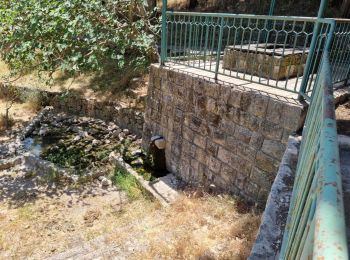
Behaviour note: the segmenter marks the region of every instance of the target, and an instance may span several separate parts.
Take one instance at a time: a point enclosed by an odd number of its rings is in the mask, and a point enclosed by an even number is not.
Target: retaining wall
[[[143,135],[143,146],[147,151],[152,135],[162,135],[166,141],[166,151],[167,168],[185,181],[192,184],[207,187],[214,185],[217,190],[240,195],[249,201],[261,204],[265,202],[278,169],[289,136],[300,128],[305,114],[303,106],[297,102],[289,103],[285,99],[281,99],[238,86],[215,82],[211,79],[201,77],[178,70],[152,65],[150,72],[150,81],[146,105],[145,120]]]
[[[101,101],[94,98],[86,98],[74,92],[67,92],[67,93],[47,91],[38,89],[22,87],[23,86],[9,86],[0,84],[0,96],[8,96],[10,91],[14,89],[19,93],[17,96],[20,101],[26,102],[33,99],[45,106],[53,106],[55,110],[77,115],[98,118],[107,121],[112,121],[122,128],[128,128],[133,133],[142,137],[142,133],[144,121],[144,100],[138,100],[139,107],[137,108],[119,103],[116,101]]]

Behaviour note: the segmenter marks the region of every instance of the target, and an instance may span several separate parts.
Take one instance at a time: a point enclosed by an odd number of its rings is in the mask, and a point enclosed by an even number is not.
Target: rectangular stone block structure
[[[296,49],[288,46],[269,44],[250,44],[248,45],[242,45],[226,46],[224,53],[223,64],[224,69],[236,71],[276,80],[279,80],[303,75],[304,68],[308,54],[308,50],[302,49]]]
[[[145,120],[143,135],[143,149],[148,150],[151,137],[155,135],[162,135],[166,141],[166,147],[165,151],[168,170],[172,172],[185,181],[193,185],[206,187],[213,186],[219,191],[226,192],[238,195],[251,202],[264,204],[279,166],[289,135],[298,130],[302,123],[305,109],[298,103],[287,103],[285,99],[278,99],[263,93],[233,85],[216,82],[212,79],[204,78],[182,71],[156,65],[152,65],[150,71],[150,80],[146,105]]]

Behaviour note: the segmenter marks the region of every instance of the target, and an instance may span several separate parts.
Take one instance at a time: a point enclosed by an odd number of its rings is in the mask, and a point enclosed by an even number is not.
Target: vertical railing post
[[[162,0],[163,5],[162,6],[162,20],[161,39],[161,65],[164,65],[166,60],[167,52],[167,43],[166,39],[167,35],[167,18],[166,14],[167,10],[167,0]]]
[[[271,0],[269,11],[269,14],[267,15],[272,16],[273,15],[276,3],[276,0]]]
[[[313,62],[316,62],[314,56],[316,49],[317,42],[320,31],[321,24],[319,20],[319,19],[324,17],[324,11],[328,3],[328,0],[321,0],[321,1],[316,22],[314,26],[313,35],[310,46],[309,51],[304,69],[302,80],[299,92],[299,100],[303,100],[306,93],[307,86],[311,72],[311,67],[312,69]]]
[[[217,51],[215,73],[215,80],[219,79],[218,78],[218,74],[220,62],[221,53],[223,37],[224,21],[224,17],[219,18],[221,19],[220,26],[219,39]]]

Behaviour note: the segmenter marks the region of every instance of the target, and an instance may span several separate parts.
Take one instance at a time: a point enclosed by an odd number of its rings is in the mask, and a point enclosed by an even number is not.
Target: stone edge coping
[[[272,186],[263,215],[262,220],[255,242],[248,260],[269,259],[278,259],[280,246],[281,245],[288,212],[295,174],[295,169],[301,141],[301,137],[296,137],[290,136],[289,140],[276,177]]]
[[[154,181],[147,181],[140,175],[127,163],[120,157],[116,157],[118,158],[115,158],[115,164],[119,167],[126,171],[128,173],[135,177],[136,179],[144,189],[148,192],[161,203],[161,205],[165,207],[169,207],[172,203],[169,201],[164,197],[162,195],[152,184],[153,184],[162,180],[158,179]],[[177,193],[178,192],[173,189],[173,191]]]

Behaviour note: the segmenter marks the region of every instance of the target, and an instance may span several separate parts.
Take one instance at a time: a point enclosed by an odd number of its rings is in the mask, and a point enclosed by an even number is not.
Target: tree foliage
[[[136,70],[144,68],[150,61],[154,51],[152,47],[157,38],[159,27],[151,25],[154,20],[153,24],[158,25],[155,17],[145,11],[142,0],[15,0],[0,0],[0,56],[9,66],[12,71],[18,74],[26,70],[34,69],[51,73],[58,70],[74,74],[82,72],[100,71],[106,61],[115,63],[116,70],[122,70],[126,67]]]

